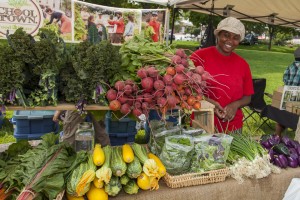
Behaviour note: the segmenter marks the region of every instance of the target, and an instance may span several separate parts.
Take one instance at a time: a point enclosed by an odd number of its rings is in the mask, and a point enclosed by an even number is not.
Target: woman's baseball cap
[[[242,22],[239,20],[233,17],[228,17],[222,20],[221,20],[217,27],[214,31],[215,36],[217,36],[219,32],[223,30],[237,34],[241,35],[240,36],[240,41],[242,41],[244,39],[245,35],[245,28]]]

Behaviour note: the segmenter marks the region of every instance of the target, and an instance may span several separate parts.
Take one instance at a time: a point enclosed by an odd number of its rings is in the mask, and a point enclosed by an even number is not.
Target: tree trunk
[[[275,27],[271,25],[268,25],[269,29],[268,28],[269,32],[269,36],[268,51],[270,51],[271,50],[272,40],[274,36],[275,31]]]

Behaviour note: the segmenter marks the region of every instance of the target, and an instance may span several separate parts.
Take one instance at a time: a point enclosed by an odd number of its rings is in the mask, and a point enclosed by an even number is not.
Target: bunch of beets
[[[117,81],[112,88],[107,91],[106,97],[110,103],[109,104],[110,109],[114,111],[120,110],[122,114],[126,115],[132,112],[136,116],[143,114],[147,116],[150,109],[159,109],[163,115],[167,110],[171,110],[177,108],[181,109],[185,111],[198,110],[201,108],[201,100],[206,87],[206,80],[211,79],[210,74],[204,70],[203,66],[199,66],[195,67],[190,61],[183,49],[177,49],[175,55],[172,56],[170,60],[170,64],[162,74],[156,67],[151,65],[140,68],[137,72],[137,76],[140,78],[140,82],[137,83],[131,80],[121,81]]]

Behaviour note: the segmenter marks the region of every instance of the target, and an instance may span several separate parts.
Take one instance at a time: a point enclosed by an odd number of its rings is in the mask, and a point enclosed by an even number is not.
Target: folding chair
[[[267,105],[264,99],[266,84],[266,79],[262,78],[260,79],[253,79],[254,94],[251,97],[251,102],[244,108],[243,109],[244,114],[247,113],[246,117],[245,115],[243,121],[243,122],[247,124],[248,128],[249,126],[248,122],[247,120],[251,118],[252,119],[257,122],[257,117],[256,119],[255,115],[258,115],[261,122],[257,129],[253,132],[255,132],[259,129],[265,124],[269,126],[272,130],[273,129],[271,125],[269,123],[269,118],[266,117],[262,115],[262,111],[266,108]]]

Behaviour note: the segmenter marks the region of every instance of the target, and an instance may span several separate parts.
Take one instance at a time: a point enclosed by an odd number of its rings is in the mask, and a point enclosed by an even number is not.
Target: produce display
[[[268,152],[270,156],[271,160],[272,163],[281,168],[285,168],[290,167],[295,168],[299,166],[300,166],[300,146],[299,142],[291,139],[286,136],[281,137],[281,138],[277,135],[270,135],[262,138],[261,143],[261,144]]]

